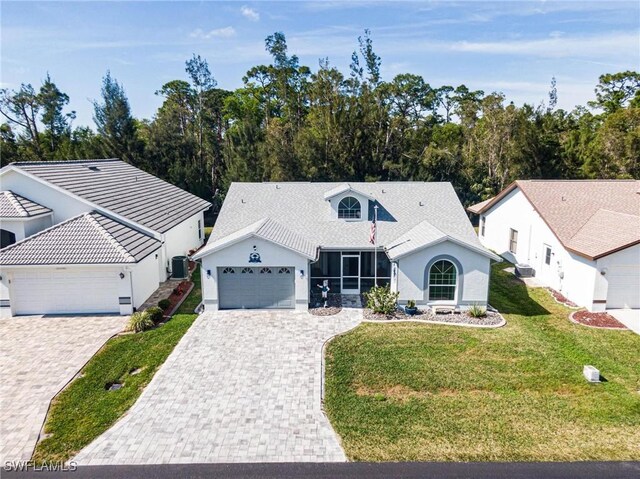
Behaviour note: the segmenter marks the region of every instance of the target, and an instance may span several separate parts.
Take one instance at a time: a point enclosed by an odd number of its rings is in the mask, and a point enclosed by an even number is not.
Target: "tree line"
[[[640,73],[629,71],[601,75],[592,101],[569,112],[558,108],[556,82],[552,78],[548,98],[537,105],[516,106],[501,93],[473,90],[466,86],[432,86],[423,77],[405,72],[386,82],[380,77],[381,59],[375,52],[369,31],[364,31],[352,56],[349,70],[346,74],[333,67],[327,58],[320,60],[315,72],[300,63],[298,57],[289,53],[284,33],[277,32],[265,39],[265,47],[272,59],[271,64],[252,67],[243,78],[243,86],[233,91],[220,90],[206,60],[196,54],[185,63],[186,78],[165,83],[156,93],[163,102],[152,119],[134,118],[123,86],[107,72],[102,83],[101,98],[93,102],[95,129],[73,126],[74,112],[66,111],[70,98],[47,76],[38,90],[26,83],[17,90],[0,90],[2,164],[14,161],[42,161],[108,157],[118,157],[219,205],[231,181],[367,181],[384,180],[451,181],[465,205],[488,198],[516,179],[640,178]]]

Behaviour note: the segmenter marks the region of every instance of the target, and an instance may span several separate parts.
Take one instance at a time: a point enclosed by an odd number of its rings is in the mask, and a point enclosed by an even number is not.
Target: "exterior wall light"
[[[606,275],[608,271],[607,268],[603,268],[600,270],[600,274],[603,276],[605,276]]]
[[[209,269],[207,270],[206,271],[207,278],[211,278],[211,270]]]
[[[120,271],[119,276],[121,279],[124,279],[125,275],[122,271],[121,273]]]
[[[300,272],[300,278],[304,278],[304,276],[305,274],[303,269],[301,269]]]

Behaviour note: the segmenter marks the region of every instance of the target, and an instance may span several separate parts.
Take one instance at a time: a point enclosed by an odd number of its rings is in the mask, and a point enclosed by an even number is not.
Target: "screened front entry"
[[[451,262],[447,260],[438,260],[431,265],[428,275],[428,299],[431,301],[455,301],[456,297],[457,279],[457,270],[455,265]]]
[[[377,255],[377,266],[373,251],[347,251],[341,252],[321,252],[318,261],[311,264],[311,290],[312,296],[317,296],[321,290],[317,287],[325,280],[329,281],[330,293],[356,294],[367,291],[374,285],[375,267],[377,267],[377,285],[386,285],[390,283],[391,273],[391,264],[385,252],[379,251]]]

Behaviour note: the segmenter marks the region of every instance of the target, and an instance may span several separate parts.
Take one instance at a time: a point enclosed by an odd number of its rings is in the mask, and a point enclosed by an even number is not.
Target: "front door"
[[[347,253],[342,255],[342,285],[341,290],[343,294],[360,294],[360,254],[351,254]]]

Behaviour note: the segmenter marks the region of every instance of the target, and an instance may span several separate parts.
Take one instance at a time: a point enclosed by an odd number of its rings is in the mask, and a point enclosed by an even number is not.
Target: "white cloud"
[[[259,13],[255,10],[247,6],[242,6],[240,11],[242,15],[252,21],[259,21],[260,17]]]
[[[450,49],[454,51],[478,53],[539,56],[544,57],[564,58],[569,57],[606,57],[610,55],[630,55],[638,53],[638,38],[636,33],[613,33],[613,34],[584,37],[560,37],[556,36],[542,39],[493,42],[476,42],[464,41],[451,44]]]
[[[199,28],[190,33],[190,37],[200,39],[207,40],[213,38],[228,38],[232,37],[236,35],[236,30],[232,26],[228,26],[223,28],[215,29],[206,32]]]

